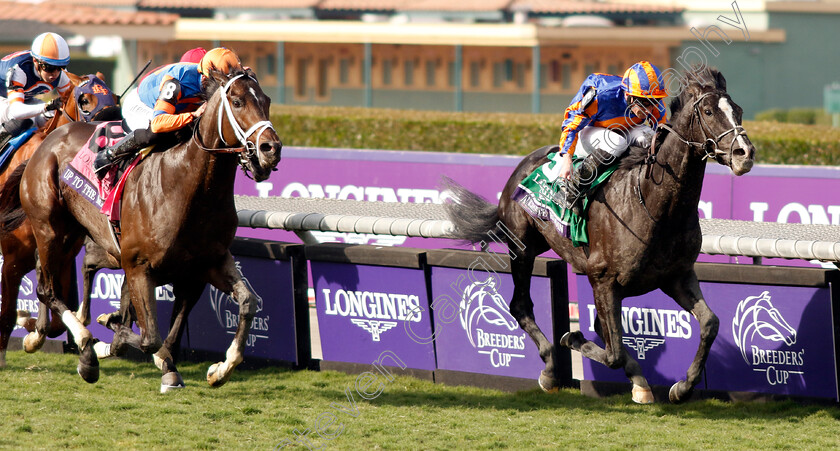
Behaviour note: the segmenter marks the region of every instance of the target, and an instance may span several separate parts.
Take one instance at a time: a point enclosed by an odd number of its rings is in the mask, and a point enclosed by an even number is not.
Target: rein
[[[219,136],[225,146],[229,145],[224,137],[222,125],[223,117],[226,116],[241,146],[235,147],[207,148],[202,142],[198,134],[198,122],[193,128],[193,140],[200,149],[206,152],[214,154],[232,154],[236,153],[240,154],[239,164],[244,168],[247,161],[257,153],[257,144],[246,139],[257,131],[256,142],[258,142],[262,134],[268,129],[274,130],[273,125],[269,120],[260,121],[251,126],[247,131],[242,129],[233,113],[227,93],[228,90],[234,81],[244,76],[246,74],[239,74],[228,81],[225,85],[220,87],[218,91],[221,97],[222,112],[217,113],[217,128]],[[201,121],[200,117],[196,122]]]

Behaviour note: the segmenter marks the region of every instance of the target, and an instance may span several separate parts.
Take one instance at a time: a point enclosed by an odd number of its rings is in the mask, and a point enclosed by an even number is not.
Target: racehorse
[[[102,74],[80,76],[66,72],[74,87],[65,95],[62,108],[39,130],[30,137],[12,156],[8,164],[0,173],[0,185],[5,184],[13,170],[25,161],[29,159],[48,134],[58,127],[70,122],[112,120],[120,116],[117,98],[104,83]],[[5,366],[5,355],[10,335],[14,327],[16,316],[16,302],[22,277],[36,267],[36,255],[35,240],[31,226],[28,221],[11,233],[0,233],[0,246],[3,256],[2,276],[0,280],[2,287],[2,299],[9,301],[0,303],[0,367]],[[45,306],[41,305],[39,313],[40,326],[26,316],[18,319],[30,332],[36,328],[45,333],[28,336],[23,347],[31,352],[40,347],[47,336],[54,337],[63,333],[65,329],[59,318],[54,316],[48,327],[47,322],[50,317]],[[80,320],[89,324],[89,294],[78,311]],[[86,261],[93,267],[103,265],[86,257]]]
[[[162,372],[161,391],[185,386],[169,352],[183,322],[208,282],[237,300],[240,308],[238,328],[224,361],[211,365],[206,377],[211,386],[220,386],[228,380],[234,368],[242,361],[245,342],[255,310],[256,296],[247,289],[229,251],[238,222],[232,193],[238,164],[257,181],[265,180],[279,163],[282,145],[268,118],[270,99],[263,93],[252,71],[238,70],[228,74],[214,71],[201,82],[207,111],[194,127],[191,138],[163,152],[153,152],[128,175],[122,199],[120,246],[113,241],[110,222],[97,208],[67,186],[59,183],[58,177],[94,132],[95,124],[72,123],[52,133],[31,158],[20,176],[20,184],[7,183],[0,194],[0,221],[6,229],[13,230],[21,222],[16,219],[22,210],[32,223],[40,262],[38,296],[64,323],[80,349],[78,372],[86,382],[95,382],[99,376],[97,353],[106,354],[110,345],[96,346],[91,334],[66,305],[68,287],[74,268],[73,260],[87,234],[124,268],[131,300],[142,335],[137,336],[125,324],[115,337],[131,336],[143,351],[154,356],[155,362]],[[165,342],[161,341],[156,318],[155,287],[169,283],[174,287],[176,315]],[[242,147],[229,147],[237,141]]]
[[[694,68],[683,76],[681,93],[670,103],[671,125],[659,126],[655,141],[658,151],[652,159],[644,149],[633,149],[603,186],[595,191],[588,210],[588,246],[575,247],[550,224],[532,218],[511,196],[521,181],[548,160],[548,155],[558,150],[556,145],[535,150],[523,159],[505,185],[498,207],[453,182],[449,182],[455,203],[448,204],[448,215],[454,226],[453,237],[473,242],[486,241],[488,231],[506,235],[515,287],[509,310],[536,344],[545,365],[538,380],[545,391],[556,391],[555,350],[535,322],[530,291],[531,273],[536,255],[552,249],[577,271],[586,274],[593,289],[597,316],[594,329],[604,343],[604,348],[586,339],[580,331],[565,334],[559,343],[613,369],[623,368],[633,385],[631,398],[638,403],[653,403],[654,397],[640,367],[622,345],[621,303],[624,298],[660,289],[697,318],[700,328],[700,345],[685,378],[671,386],[668,398],[675,403],[685,401],[692,394],[718,330],[719,321],[704,299],[693,267],[699,253],[702,238],[697,211],[707,158],[730,168],[735,175],[745,174],[752,168],[755,150],[741,124],[742,109],[728,96],[725,78],[716,69]],[[646,168],[652,171],[646,178]]]

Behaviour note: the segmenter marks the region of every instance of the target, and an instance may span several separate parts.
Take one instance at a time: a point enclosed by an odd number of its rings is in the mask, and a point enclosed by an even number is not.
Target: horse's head
[[[729,167],[735,175],[742,175],[750,171],[754,163],[755,149],[742,126],[742,109],[731,98],[726,90],[726,80],[718,70],[713,68],[697,67],[685,74],[683,89],[671,103],[672,121],[680,132],[685,131],[684,138],[694,144],[693,149],[703,152],[702,156],[712,158],[719,163]]]
[[[282,144],[269,119],[270,98],[263,92],[252,71],[238,69],[226,74],[211,68],[210,76],[204,78],[202,89],[207,100],[206,117],[199,126],[204,144],[215,149],[221,149],[236,143],[242,146],[240,156],[240,164],[246,173],[251,172],[256,182],[266,180],[280,161]]]
[[[65,103],[66,114],[73,120],[86,122],[95,121],[116,120],[121,118],[118,98],[110,89],[104,81],[104,76],[98,71],[98,73],[81,76],[67,73],[71,82],[74,86],[71,94]]]

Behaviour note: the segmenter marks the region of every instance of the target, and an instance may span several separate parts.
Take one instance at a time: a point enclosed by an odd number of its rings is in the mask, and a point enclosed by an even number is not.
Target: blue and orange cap
[[[61,67],[66,67],[70,60],[70,54],[69,47],[65,40],[58,34],[50,32],[39,34],[33,41],[30,54],[36,59],[51,65]]]
[[[629,68],[625,73],[621,83],[622,87],[628,95],[637,97],[658,98],[663,98],[669,96],[664,88],[664,84],[662,75],[659,69],[648,61],[640,61]]]

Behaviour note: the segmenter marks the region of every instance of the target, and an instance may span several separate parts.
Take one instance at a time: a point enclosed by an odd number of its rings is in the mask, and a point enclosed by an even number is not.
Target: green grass
[[[345,389],[352,386],[356,376],[333,372],[293,371],[275,368],[235,372],[227,386],[211,390],[203,380],[208,363],[179,365],[188,388],[168,395],[158,395],[159,373],[152,365],[120,360],[103,361],[100,382],[88,386],[75,373],[76,356],[48,354],[27,355],[19,351],[8,354],[8,367],[0,371],[0,411],[5,414],[0,426],[0,448],[171,449],[271,449],[286,439],[295,440],[294,432],[314,427],[320,415],[326,430],[337,436],[329,441],[310,431],[312,448],[323,445],[328,449],[735,449],[836,449],[840,444],[837,432],[840,408],[803,405],[790,402],[730,403],[713,400],[692,402],[679,406],[660,404],[641,406],[631,403],[629,394],[603,399],[587,398],[570,389],[551,395],[533,391],[510,393],[466,387],[448,387],[402,376],[385,384],[383,393],[371,400],[363,400],[354,392],[358,412],[355,417],[331,409],[331,403],[348,405]],[[335,417],[321,415],[335,411]]]

